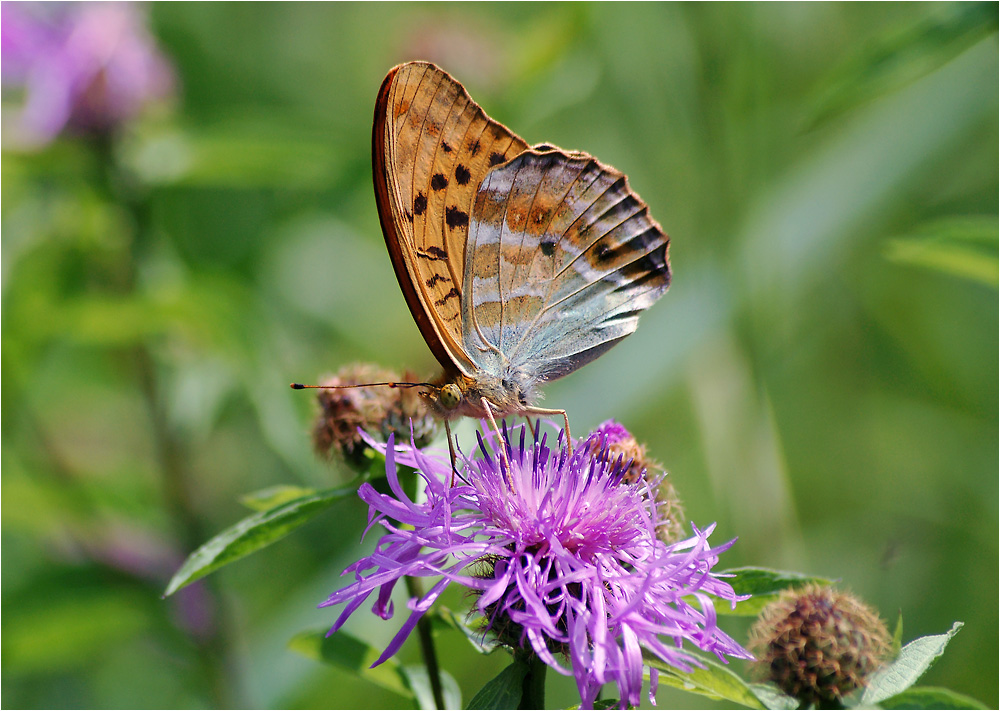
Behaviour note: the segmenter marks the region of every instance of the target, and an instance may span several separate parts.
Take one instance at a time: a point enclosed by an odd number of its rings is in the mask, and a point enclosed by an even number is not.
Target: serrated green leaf
[[[467,707],[469,709],[511,709],[518,708],[522,697],[524,679],[530,667],[522,661],[516,659],[481,688],[472,699]]]
[[[341,630],[328,638],[325,631],[305,632],[296,635],[288,642],[288,648],[311,659],[338,667],[354,673],[359,677],[400,695],[408,699],[415,700],[414,694],[408,685],[406,675],[400,665],[393,656],[377,667],[371,667],[381,654],[379,650]]]
[[[800,705],[798,700],[784,693],[775,684],[750,684],[749,687],[755,695],[767,709],[778,711],[789,711],[793,709],[797,709]]]
[[[746,681],[724,666],[702,655],[694,655],[705,665],[704,669],[694,668],[691,672],[685,673],[664,662],[651,653],[643,652],[644,663],[659,671],[659,683],[713,699],[725,699],[753,709],[762,709],[766,706],[761,702]]]
[[[940,687],[911,687],[905,691],[882,701],[879,705],[882,709],[984,709],[989,708],[974,698]]]
[[[290,485],[281,485],[270,487],[244,495],[239,500],[241,504],[255,511],[266,511],[289,501],[316,493],[315,489],[301,487]]]
[[[870,676],[858,706],[869,708],[884,700],[900,694],[916,682],[943,653],[948,643],[962,627],[964,623],[956,622],[946,634],[921,637],[904,646],[895,660]]]
[[[298,498],[266,511],[255,513],[217,535],[191,554],[171,580],[164,594],[165,597],[225,565],[268,546],[307,522],[339,500],[356,494],[356,484],[322,490],[308,496]]]
[[[766,605],[776,599],[782,591],[812,583],[823,585],[832,584],[832,580],[825,578],[792,572],[756,567],[744,567],[726,570],[721,572],[735,576],[731,578],[724,578],[733,588],[738,595],[751,595],[750,599],[738,603],[734,609],[728,601],[718,599],[714,601],[716,612],[721,615],[750,616],[757,616]]]
[[[409,665],[402,668],[403,677],[416,699],[419,707],[425,711],[434,711],[438,708],[434,699],[429,677],[426,667],[422,665]],[[457,682],[447,671],[439,670],[446,709],[461,709],[461,693]]]

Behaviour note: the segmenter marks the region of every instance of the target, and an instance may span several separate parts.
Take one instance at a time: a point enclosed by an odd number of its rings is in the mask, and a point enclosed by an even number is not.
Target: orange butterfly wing
[[[414,62],[394,67],[385,78],[376,101],[373,129],[373,179],[381,226],[399,284],[413,316],[427,344],[446,371],[472,375],[477,368],[462,346],[462,294],[469,223],[478,187],[492,168],[513,158],[529,148],[523,140],[501,124],[489,118],[458,81],[432,63]]]

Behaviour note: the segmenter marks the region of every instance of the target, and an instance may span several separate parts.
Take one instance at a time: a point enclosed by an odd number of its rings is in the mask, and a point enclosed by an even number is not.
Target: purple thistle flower
[[[575,676],[583,707],[592,707],[604,682],[616,682],[622,705],[639,705],[643,678],[643,649],[684,672],[702,664],[682,647],[684,639],[724,661],[726,656],[748,659],[753,657],[717,626],[711,596],[735,603],[740,599],[729,585],[711,572],[719,557],[733,542],[712,549],[707,541],[715,525],[695,530],[692,538],[668,545],[656,537],[661,518],[647,483],[627,484],[621,478],[628,463],[608,458],[606,447],[595,456],[590,450],[596,433],[569,456],[566,447],[548,448],[545,437],[527,446],[523,426],[518,443],[505,442],[511,470],[504,473],[493,440],[480,438],[479,451],[463,460],[459,474],[463,481],[448,485],[452,470],[448,458],[429,455],[415,448],[369,443],[386,456],[387,479],[393,495],[380,494],[369,484],[363,484],[358,495],[370,505],[369,528],[377,523],[387,530],[372,553],[345,569],[356,581],[330,596],[320,607],[347,603],[329,634],[333,633],[378,589],[373,611],[386,620],[394,614],[390,596],[397,581],[404,576],[440,578],[424,596],[409,600],[410,615],[373,667],[397,652],[416,624],[449,584],[458,583],[479,594],[476,606],[501,641],[519,647],[529,646],[540,659],[560,673]],[[425,502],[415,503],[405,494],[396,475],[396,463],[415,468],[425,484]],[[656,669],[650,671],[650,699],[655,698]],[[569,669],[555,654],[568,657]]]
[[[135,117],[149,102],[170,96],[174,86],[174,75],[168,62],[158,50],[146,27],[143,13],[131,3],[84,3],[56,4],[3,2],[2,34],[3,82],[5,87],[20,86],[25,91],[24,103],[15,126],[23,142],[46,143],[65,129],[85,133],[107,133]]]

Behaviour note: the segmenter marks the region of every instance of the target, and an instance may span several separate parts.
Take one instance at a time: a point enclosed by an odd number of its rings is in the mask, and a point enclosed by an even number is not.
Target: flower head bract
[[[583,706],[592,706],[604,682],[616,683],[622,704],[639,704],[643,681],[643,651],[684,672],[701,663],[683,647],[685,641],[720,658],[752,656],[717,626],[712,598],[739,601],[730,585],[711,571],[731,542],[712,549],[707,540],[715,525],[693,531],[692,537],[669,545],[658,538],[657,529],[662,523],[655,497],[649,495],[648,482],[628,483],[622,477],[630,463],[589,446],[548,446],[546,435],[526,445],[526,427],[516,437],[504,436],[509,472],[497,454],[497,442],[480,437],[478,450],[459,464],[460,479],[451,484],[451,462],[413,447],[395,447],[393,440],[374,447],[384,452],[391,495],[378,493],[370,484],[363,484],[358,494],[370,507],[370,525],[380,524],[386,530],[373,552],[345,569],[356,580],[331,596],[320,606],[346,604],[331,634],[377,590],[374,612],[387,620],[393,613],[390,593],[403,575],[438,579],[424,596],[409,600],[409,617],[375,664],[390,658],[448,585],[459,584],[477,593],[476,608],[504,644],[529,649],[553,669],[575,677]],[[395,468],[398,463],[415,469],[424,483],[424,500],[417,502],[405,495]],[[655,694],[656,670],[651,668],[650,697]]]

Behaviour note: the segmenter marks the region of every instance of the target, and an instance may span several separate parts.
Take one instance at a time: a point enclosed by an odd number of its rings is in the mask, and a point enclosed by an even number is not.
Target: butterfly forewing
[[[503,126],[490,119],[453,77],[431,64],[416,62],[395,67],[386,78],[377,98],[373,131],[373,162],[376,197],[382,228],[399,283],[421,333],[442,365],[471,375],[477,367],[462,346],[462,304],[468,230],[475,193],[489,170],[527,150],[527,144]]]
[[[526,371],[541,380],[557,378],[585,364],[635,330],[639,314],[664,293],[669,285],[668,239],[621,173],[585,155],[540,146],[491,171],[481,185],[471,214],[465,285],[463,347],[481,369],[498,373],[505,365]]]

